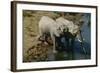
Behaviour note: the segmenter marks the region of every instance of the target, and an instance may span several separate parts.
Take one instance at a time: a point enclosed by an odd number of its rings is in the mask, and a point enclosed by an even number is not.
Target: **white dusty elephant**
[[[72,39],[72,43],[71,44],[73,44],[76,37],[81,44],[82,48],[85,54],[86,53],[85,48],[83,47],[83,37],[82,37],[81,30],[80,30],[80,26],[79,25],[76,25],[71,21],[68,20],[62,17],[57,18],[56,21],[58,23],[62,24],[63,29],[65,29],[64,33],[65,32],[65,34],[66,34],[66,32],[67,32],[68,34],[66,35],[68,38]],[[81,24],[81,22],[79,22]],[[69,34],[69,37],[68,37]],[[66,30],[67,30],[67,31]],[[66,32],[65,31],[66,31]],[[69,33],[68,32],[69,32]],[[72,46],[73,46],[73,45]]]
[[[61,36],[60,35],[63,31],[64,30],[60,27],[61,25],[61,24],[56,22],[56,21],[51,18],[47,16],[43,16],[43,18],[42,16],[39,22],[39,36],[37,37],[46,36],[44,35],[49,33],[51,38],[53,42],[53,52],[56,53],[55,39],[55,35],[57,37]]]

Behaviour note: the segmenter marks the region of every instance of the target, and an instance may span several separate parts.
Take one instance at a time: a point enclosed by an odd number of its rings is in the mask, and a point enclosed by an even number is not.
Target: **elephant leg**
[[[71,49],[75,48],[74,47],[74,44],[75,40],[73,37],[71,40]]]
[[[56,44],[55,37],[52,33],[51,36],[51,38],[53,42],[53,53],[57,53],[56,48]]]

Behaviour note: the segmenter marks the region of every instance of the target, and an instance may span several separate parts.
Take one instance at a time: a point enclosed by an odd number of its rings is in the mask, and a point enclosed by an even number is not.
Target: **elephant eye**
[[[60,26],[57,30],[61,30]]]

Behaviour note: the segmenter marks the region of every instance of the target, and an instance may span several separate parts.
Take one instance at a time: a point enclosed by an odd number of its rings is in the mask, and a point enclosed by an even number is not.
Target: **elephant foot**
[[[55,50],[53,50],[54,55],[56,53],[58,52]]]

